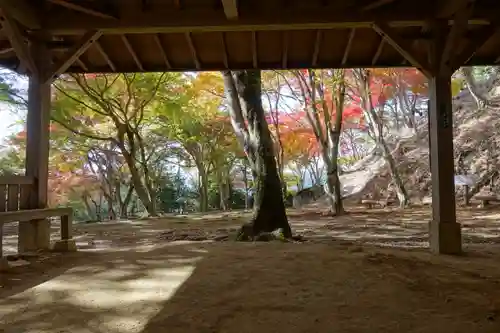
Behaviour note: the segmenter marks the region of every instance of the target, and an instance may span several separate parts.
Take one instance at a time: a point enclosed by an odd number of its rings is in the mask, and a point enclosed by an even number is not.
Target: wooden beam
[[[221,34],[221,43],[223,58],[223,62],[226,69],[229,69],[229,61],[228,56],[226,39],[225,34],[223,31]]]
[[[385,40],[386,39],[382,38],[373,57],[371,63],[372,65],[376,65],[381,54],[384,46],[385,44]]]
[[[287,31],[283,31],[282,36],[282,62],[282,67],[283,69],[287,69],[288,67],[288,35]]]
[[[319,30],[319,28],[316,32],[316,36],[314,44],[314,48],[311,64],[312,62],[312,67],[316,67],[317,65],[319,55],[320,51],[322,36],[322,30]]]
[[[83,13],[100,18],[107,19],[117,19],[117,17],[108,13],[104,11],[92,8],[88,6],[83,6],[70,1],[64,0],[49,0],[47,1],[53,4],[59,5],[72,10]]]
[[[94,45],[106,62],[110,68],[113,72],[116,72],[116,67],[100,44],[99,41],[95,41]]]
[[[38,72],[33,59],[30,53],[27,45],[16,21],[6,12],[0,10],[0,21],[2,25],[3,29],[13,48],[22,66],[24,66],[33,74],[37,74]]]
[[[228,20],[237,20],[238,18],[238,8],[237,1],[239,0],[221,0],[223,5],[225,15]]]
[[[144,68],[132,45],[130,43],[126,35],[121,35],[121,38],[126,47],[128,51],[132,57],[138,68],[141,72],[144,71]]]
[[[159,10],[136,13],[133,17],[127,16],[117,20],[112,20],[95,17],[82,17],[71,12],[59,15],[54,14],[43,26],[53,34],[75,34],[94,29],[102,30],[104,34],[145,33],[168,33],[234,31],[291,30],[325,29],[344,28],[370,28],[373,22],[377,21],[384,22],[390,27],[409,26],[423,26],[429,18],[427,9],[422,6],[408,8],[400,12],[384,11],[375,13],[370,11],[366,12],[335,10],[335,8],[326,8],[322,7],[311,9],[306,8],[298,10],[292,8],[284,11],[261,11],[245,9],[245,12],[240,8],[238,20],[229,20],[216,11],[212,10],[182,10],[171,13]],[[486,17],[481,17],[478,13],[472,22],[476,24],[485,24],[489,22]]]
[[[186,32],[185,35],[189,48],[191,52],[192,58],[196,68],[198,71],[201,67],[200,61],[199,61],[197,53],[196,48],[192,39],[191,33],[190,32]]]
[[[375,0],[370,3],[371,4],[366,5],[363,7],[362,8],[363,11],[367,11],[372,10],[385,5],[390,4],[390,3],[396,1],[394,0]]]
[[[355,33],[356,29],[354,27],[352,30],[351,28],[346,46],[344,50],[344,52],[341,64],[343,66],[346,64],[350,51],[355,35]]]
[[[30,29],[41,29],[41,21],[39,13],[35,10],[34,6],[30,5],[26,0],[0,0],[0,8],[8,13],[16,20],[26,27]]]
[[[56,78],[63,73],[95,42],[99,39],[103,32],[97,31],[89,31],[78,41],[72,49],[71,49],[56,63],[51,72],[45,80],[52,80]]]
[[[163,60],[167,67],[167,69],[171,69],[172,68],[171,64],[167,55],[164,47],[158,34],[155,34],[154,37],[155,42],[158,47],[159,50]]]
[[[399,52],[411,65],[417,68],[423,72],[427,77],[431,77],[431,70],[429,66],[428,61],[414,49],[412,48],[411,43],[401,38],[397,34],[395,31],[384,23],[380,22],[375,22],[372,26],[375,31],[382,37],[384,38],[386,42]]]
[[[252,60],[253,68],[256,69],[258,68],[258,52],[257,47],[258,49],[257,42],[257,35],[256,31],[252,31],[251,33],[252,39],[251,52],[252,50]]]

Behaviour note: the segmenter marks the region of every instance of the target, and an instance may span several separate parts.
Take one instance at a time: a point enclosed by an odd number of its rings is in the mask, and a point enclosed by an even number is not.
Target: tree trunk
[[[96,215],[94,211],[92,209],[89,202],[89,197],[85,192],[82,197],[83,202],[86,208],[88,216],[89,216],[90,220],[95,221],[96,219]]]
[[[207,212],[208,210],[208,176],[203,167],[204,166],[198,166],[199,182],[199,196],[200,194],[199,211],[202,212]]]
[[[254,181],[256,182],[254,200],[254,212],[252,222],[242,227],[238,239],[243,240],[252,240],[261,233],[279,230],[285,238],[292,238],[292,232],[288,222],[282,192],[282,188],[274,152],[271,134],[267,124],[261,98],[261,74],[259,70],[249,70],[245,71],[224,72],[224,83],[231,105],[231,115],[234,126],[236,118],[244,117],[249,127],[244,129],[248,135],[244,143],[252,166],[252,170],[256,177]],[[241,132],[242,128],[238,127],[235,132]]]
[[[242,169],[244,185],[245,197],[244,195],[245,201],[245,210],[248,210],[249,208],[249,191],[248,180],[247,167],[245,163]]]
[[[128,207],[131,201],[134,189],[133,185],[129,185],[129,188],[126,195],[122,203],[121,201],[120,208],[120,215],[123,219],[124,218],[128,217]]]
[[[382,149],[384,158],[388,164],[393,182],[396,188],[396,192],[400,207],[406,207],[409,203],[409,197],[398,171],[396,163],[386,142],[383,135],[383,125],[382,120],[372,104],[372,98],[370,88],[370,71],[365,69],[358,69],[353,71],[358,85],[359,93],[362,103],[363,111],[367,119],[369,119],[370,130],[378,146]]]

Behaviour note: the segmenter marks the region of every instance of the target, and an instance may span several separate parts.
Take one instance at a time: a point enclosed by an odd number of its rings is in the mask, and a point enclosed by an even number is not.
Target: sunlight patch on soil
[[[137,258],[133,261],[118,259],[111,261],[112,267],[106,268],[108,262],[91,263],[68,270],[63,274],[23,292],[0,301],[0,323],[8,326],[10,330],[20,329],[24,333],[74,332],[83,333],[108,332],[119,333],[140,333],[146,324],[161,308],[161,304],[174,295],[176,291],[191,275],[200,257],[187,258],[174,256],[173,258],[147,259]]]

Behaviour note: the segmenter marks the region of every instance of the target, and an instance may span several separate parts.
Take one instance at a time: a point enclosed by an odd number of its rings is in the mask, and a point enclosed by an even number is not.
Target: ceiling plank
[[[67,0],[48,0],[48,3],[49,2],[56,5],[62,6],[66,8],[93,16],[105,19],[117,19],[117,17],[108,13],[104,11],[93,8],[90,7],[92,6],[83,6],[79,4],[77,4]]]
[[[437,18],[447,18],[452,16],[458,11],[462,8],[463,8],[475,2],[475,0],[441,0],[436,2],[436,6],[437,8],[435,14]]]
[[[237,1],[239,0],[221,0],[223,5],[225,15],[228,20],[237,20],[239,15],[238,12],[238,8]]]
[[[56,78],[67,70],[87,49],[101,37],[102,32],[98,31],[88,31],[74,46],[74,47],[67,51],[65,55],[55,64],[51,73],[44,79],[47,81],[52,80]]]
[[[486,43],[494,36],[500,33],[500,25],[498,22],[494,22],[490,25],[482,28],[476,33],[475,37],[471,37],[468,44],[466,45],[464,49],[459,52],[454,58],[451,65],[452,69],[457,69],[461,66],[466,65],[469,61],[482,46]]]
[[[229,60],[227,48],[226,37],[224,32],[222,32],[221,35],[221,43],[223,55],[223,62],[226,69],[229,69]]]
[[[39,13],[36,12],[33,6],[31,6],[24,0],[0,0],[0,6],[3,10],[8,12],[14,19],[18,21],[23,25],[31,29],[41,29],[41,21]]]
[[[375,0],[376,1],[372,1],[370,4],[366,5],[363,7],[362,8],[363,11],[367,11],[372,10],[377,8],[391,3],[397,0]]]
[[[132,57],[133,59],[140,71],[144,71],[144,67],[143,67],[142,63],[139,58],[133,47],[128,39],[126,35],[122,35],[121,38],[127,49],[129,53]]]
[[[349,28],[371,28],[371,24],[375,21],[383,22],[392,27],[399,26],[423,26],[429,18],[428,14],[423,9],[411,8],[403,12],[392,11],[372,12],[347,11],[326,9],[322,7],[318,9],[308,9],[298,10],[292,9],[281,12],[268,11],[260,12],[256,10],[240,12],[238,20],[230,20],[216,11],[199,9],[178,11],[168,13],[160,10],[155,11],[139,12],[132,16],[125,16],[117,20],[112,20],[95,17],[83,17],[70,12],[58,15],[54,14],[43,26],[53,34],[80,34],[91,29],[102,30],[104,34],[145,33],[168,33],[234,31],[289,30]],[[480,21],[474,23],[488,24],[489,20],[484,16]]]
[[[426,58],[420,54],[413,48],[411,43],[406,40],[401,38],[395,31],[386,24],[381,22],[375,22],[372,26],[375,31],[390,45],[397,51],[413,66],[418,68],[425,75],[429,77],[431,76],[431,70],[428,62]]]
[[[288,33],[287,31],[283,31],[282,36],[282,67],[283,69],[287,69],[288,67],[288,54],[289,38]]]
[[[117,72],[115,64],[112,62],[108,55],[102,47],[99,41],[95,41],[95,43],[94,44],[97,49],[108,65],[110,69],[114,72]]]
[[[253,31],[251,32],[252,36],[252,43],[251,47],[252,55],[252,60],[253,68],[256,69],[258,68],[258,60],[257,39],[257,35],[256,31]]]
[[[36,75],[39,74],[33,58],[32,58],[27,44],[26,44],[23,36],[16,21],[9,14],[4,11],[0,11],[0,21],[2,25],[4,32],[9,40],[11,45],[15,52],[22,66],[25,66],[31,73]]]

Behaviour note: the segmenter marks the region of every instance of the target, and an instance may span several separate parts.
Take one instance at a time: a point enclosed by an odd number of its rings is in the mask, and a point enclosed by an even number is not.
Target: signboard
[[[464,186],[472,186],[476,184],[479,178],[478,176],[474,175],[455,175],[454,178],[455,185]]]

